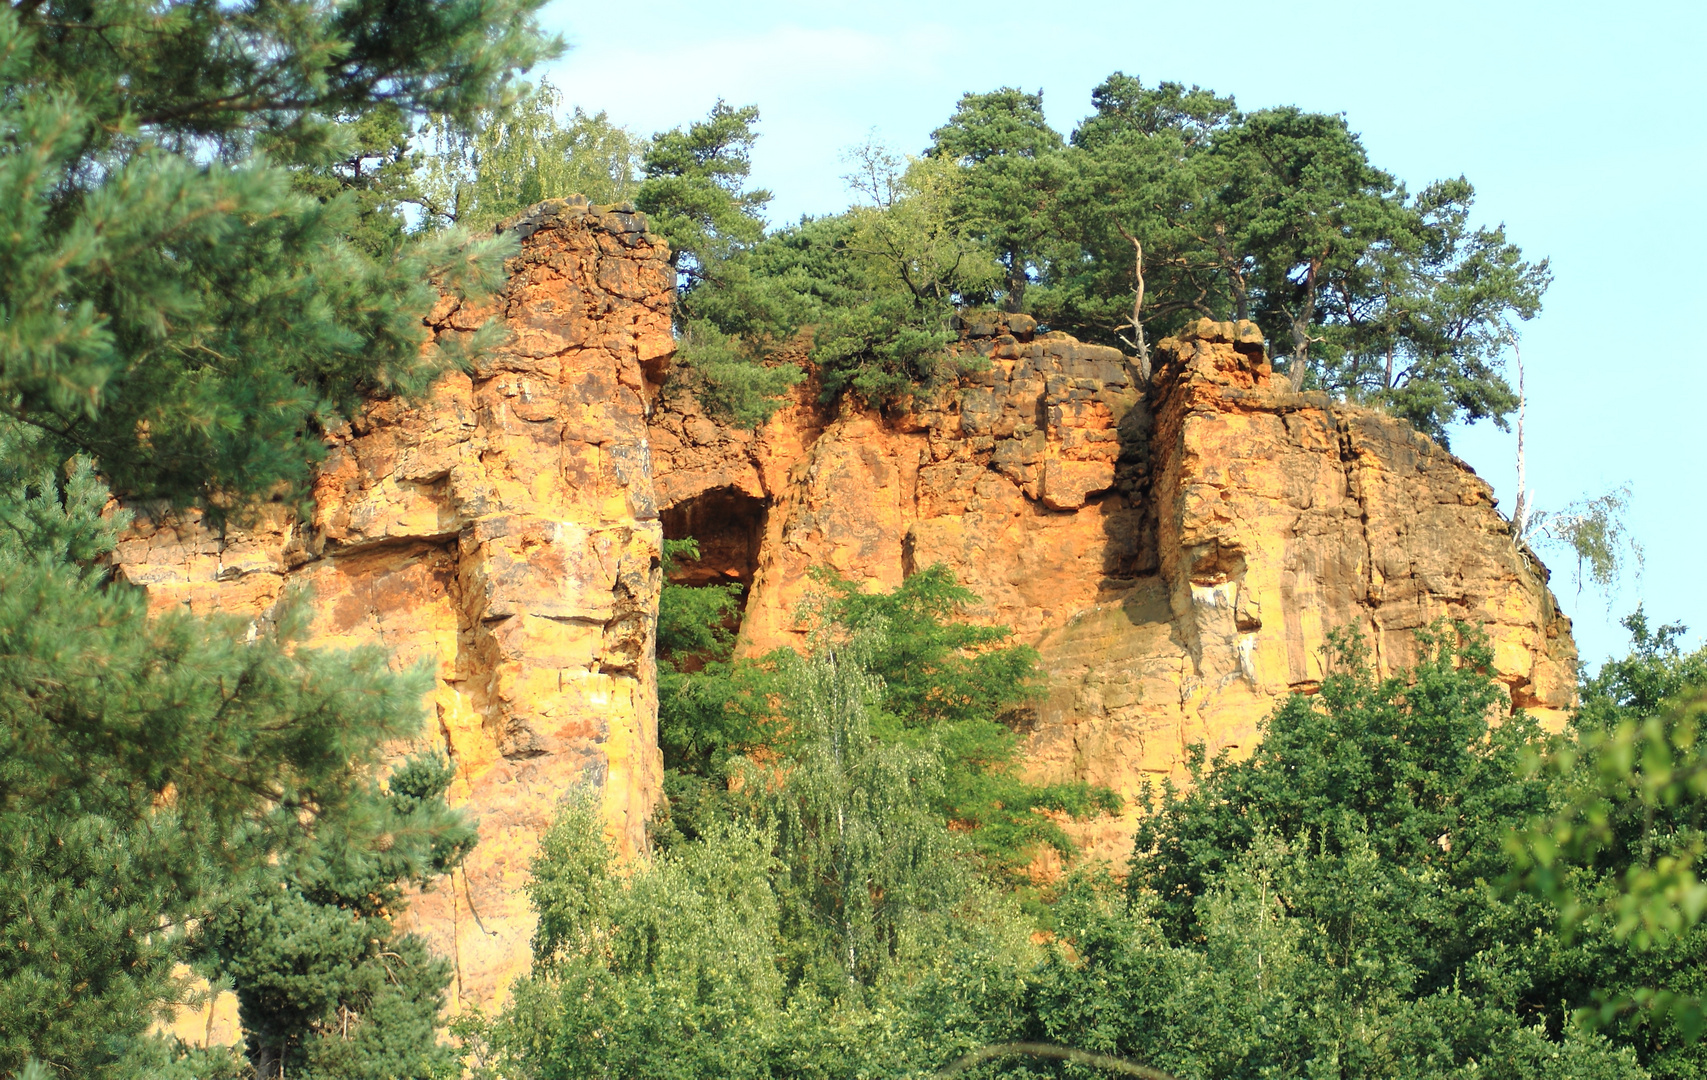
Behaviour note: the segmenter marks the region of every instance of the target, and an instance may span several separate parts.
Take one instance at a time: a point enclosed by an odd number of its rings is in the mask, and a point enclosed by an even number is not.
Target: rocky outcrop
[[[409,918],[438,951],[457,964],[451,1007],[490,1003],[528,962],[533,919],[523,888],[536,840],[567,793],[587,788],[602,802],[609,836],[622,851],[638,853],[661,784],[653,650],[661,538],[647,453],[646,416],[673,345],[669,319],[675,278],[664,246],[638,214],[571,201],[547,203],[507,227],[524,239],[502,294],[478,308],[444,300],[430,317],[436,336],[470,334],[495,317],[508,329],[508,340],[467,373],[446,376],[422,406],[378,400],[337,433],[316,483],[314,520],[305,523],[278,509],[244,531],[215,535],[192,517],[143,518],[115,554],[120,575],[147,588],[151,608],[240,613],[264,620],[287,589],[312,589],[313,643],[328,646],[382,644],[402,667],[425,661],[437,671],[425,730],[398,753],[438,746],[458,765],[450,797],[472,814],[481,838],[462,872],[414,902]]]
[[[403,666],[425,659],[439,673],[418,745],[445,747],[459,766],[452,795],[479,823],[481,842],[456,880],[416,900],[410,919],[458,968],[452,1006],[492,1003],[527,961],[532,920],[522,887],[537,838],[570,791],[596,791],[618,848],[638,854],[660,787],[653,650],[661,536],[697,538],[702,557],[678,568],[684,582],[738,581],[747,586],[738,647],[750,653],[804,641],[798,613],[821,565],[880,589],[941,561],[983,599],[973,617],[1010,626],[1042,655],[1049,691],[1022,716],[1028,767],[1039,779],[1085,779],[1133,795],[1151,778],[1178,774],[1187,744],[1248,750],[1262,720],[1285,694],[1317,686],[1327,631],[1356,624],[1386,671],[1414,658],[1413,630],[1446,615],[1484,628],[1513,703],[1556,718],[1572,698],[1574,646],[1538,563],[1515,541],[1487,486],[1463,463],[1401,421],[1277,385],[1254,326],[1204,322],[1160,344],[1148,383],[1119,351],[1036,330],[1027,316],[968,315],[959,377],[900,414],[822,405],[811,385],[757,433],[708,417],[683,388],[658,393],[671,350],[672,273],[664,246],[635,214],[576,201],[546,204],[510,226],[524,240],[505,291],[483,308],[443,302],[431,318],[436,335],[466,335],[496,317],[510,339],[468,374],[446,377],[423,406],[376,400],[332,440],[308,523],[279,509],[245,531],[214,535],[192,518],[143,518],[116,554],[120,574],[148,589],[152,607],[243,613],[261,621],[290,587],[312,587],[318,644],[384,644]],[[1123,860],[1134,824],[1131,815],[1077,826],[1090,854]]]
[[[1404,667],[1415,658],[1414,630],[1444,616],[1484,628],[1513,703],[1556,720],[1573,696],[1575,648],[1538,563],[1515,541],[1486,484],[1459,460],[1400,420],[1277,385],[1255,326],[1205,322],[1159,344],[1153,383],[1143,388],[1121,353],[1054,334],[1033,335],[1026,317],[968,318],[967,375],[900,418],[851,409],[825,416],[807,394],[755,435],[727,429],[704,417],[688,399],[673,394],[652,421],[660,503],[667,536],[696,535],[709,554],[694,571],[751,581],[740,640],[753,653],[800,639],[796,613],[820,564],[878,588],[892,588],[914,569],[943,561],[984,600],[975,617],[1008,625],[1041,652],[1050,690],[1025,722],[1027,767],[1042,780],[1084,779],[1135,795],[1147,780],[1179,772],[1186,745],[1249,749],[1260,722],[1289,691],[1311,691],[1321,678],[1326,632],[1347,624],[1362,628],[1383,671]],[[1080,836],[1095,855],[1124,859],[1133,819],[1081,825]],[[758,541],[718,542],[719,520]]]
[[[1135,500],[1118,494],[1142,484],[1149,465],[1137,440],[1123,444],[1121,431],[1146,415],[1130,370],[1117,350],[1079,343],[1061,334],[1031,340],[973,339],[975,368],[958,385],[901,417],[852,408],[825,415],[811,386],[756,434],[732,429],[706,418],[688,393],[673,389],[652,421],[652,442],[666,535],[695,535],[708,556],[685,570],[702,574],[724,549],[713,532],[722,516],[711,509],[740,507],[742,529],[760,535],[747,561],[722,568],[727,577],[753,581],[740,634],[743,649],[759,652],[796,639],[806,628],[795,620],[799,602],[813,587],[811,570],[822,564],[875,587],[892,588],[914,569],[945,561],[984,598],[978,616],[1010,625],[1031,640],[1096,600],[1110,579],[1135,574],[1141,561],[1155,559]]]

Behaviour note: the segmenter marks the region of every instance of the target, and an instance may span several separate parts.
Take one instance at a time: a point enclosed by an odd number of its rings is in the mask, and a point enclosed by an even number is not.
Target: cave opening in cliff
[[[716,584],[739,583],[742,587],[738,604],[743,610],[756,572],[768,512],[767,501],[730,487],[713,489],[660,511],[664,538],[671,540],[694,539],[699,549],[699,558],[676,557],[670,576],[670,583],[694,587]]]

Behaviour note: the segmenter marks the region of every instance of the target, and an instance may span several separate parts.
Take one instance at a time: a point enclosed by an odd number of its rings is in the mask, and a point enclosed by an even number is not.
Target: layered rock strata
[[[437,673],[420,737],[396,752],[443,748],[458,766],[450,798],[470,812],[481,838],[462,871],[415,901],[408,917],[436,950],[457,964],[450,1008],[491,1003],[528,962],[533,920],[523,888],[536,841],[567,794],[585,790],[602,805],[609,835],[620,851],[638,853],[661,785],[652,636],[659,582],[660,531],[647,452],[646,416],[674,343],[669,323],[675,277],[664,245],[637,214],[574,201],[547,203],[507,227],[523,239],[503,292],[478,308],[443,300],[429,320],[436,336],[471,334],[492,318],[505,325],[509,339],[466,374],[447,375],[422,405],[377,400],[337,433],[315,485],[312,522],[276,510],[245,531],[214,535],[194,517],[143,518],[115,554],[120,575],[147,589],[151,609],[237,613],[263,621],[288,589],[312,589],[313,645],[384,645],[400,668],[426,661]]]
[[[1415,630],[1443,616],[1483,628],[1512,703],[1556,720],[1573,696],[1575,648],[1538,563],[1515,541],[1486,484],[1466,465],[1402,421],[1277,384],[1254,325],[1204,322],[1158,345],[1156,370],[1147,388],[1120,352],[1033,330],[1025,316],[969,318],[966,352],[977,368],[903,417],[846,409],[827,416],[806,395],[755,435],[714,424],[688,398],[672,394],[652,422],[661,511],[668,536],[693,534],[728,565],[688,566],[688,572],[750,581],[740,643],[750,653],[800,641],[799,603],[813,588],[812,568],[825,564],[874,588],[892,588],[915,569],[942,561],[983,599],[975,617],[1010,626],[1042,655],[1050,690],[1024,723],[1027,767],[1038,779],[1092,781],[1135,796],[1149,779],[1178,774],[1188,745],[1248,750],[1262,720],[1289,691],[1311,691],[1323,676],[1325,635],[1341,625],[1361,628],[1383,672],[1415,660]],[[1132,816],[1079,827],[1092,854],[1123,860],[1133,824]],[[711,535],[720,519],[748,540],[726,545]]]

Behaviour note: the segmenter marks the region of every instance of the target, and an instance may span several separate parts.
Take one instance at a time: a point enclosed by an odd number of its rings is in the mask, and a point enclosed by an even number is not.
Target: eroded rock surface
[[[693,535],[718,552],[716,506],[741,505],[730,527],[763,537],[742,563],[709,568],[751,582],[740,639],[749,653],[800,641],[796,612],[819,564],[887,590],[915,569],[943,561],[984,600],[977,617],[1011,626],[1042,654],[1050,691],[1027,723],[1027,767],[1041,780],[1085,779],[1133,796],[1148,779],[1178,774],[1187,744],[1249,749],[1260,722],[1285,694],[1320,682],[1327,631],[1356,624],[1385,672],[1415,658],[1414,631],[1443,615],[1483,627],[1514,703],[1556,721],[1573,696],[1575,648],[1537,561],[1515,541],[1486,484],[1462,462],[1402,421],[1277,385],[1255,326],[1205,322],[1158,345],[1156,371],[1146,394],[1122,354],[1055,334],[1033,335],[1025,317],[969,318],[967,347],[986,363],[903,418],[850,409],[824,416],[807,394],[756,434],[728,430],[702,416],[691,400],[672,394],[653,421],[660,501],[668,535]],[[1078,828],[1090,852],[1119,862],[1127,856],[1131,816]]]
[[[669,319],[675,279],[662,241],[646,232],[642,216],[574,201],[546,203],[509,227],[525,239],[503,293],[477,309],[444,300],[430,318],[437,335],[468,334],[496,316],[510,336],[471,373],[444,377],[424,406],[377,400],[338,434],[317,479],[312,523],[275,511],[247,530],[214,536],[193,516],[156,520],[144,516],[116,553],[120,574],[147,588],[151,608],[236,613],[264,620],[288,588],[312,588],[314,645],[384,645],[403,667],[425,660],[437,670],[426,729],[399,753],[435,746],[450,752],[458,766],[450,797],[478,823],[480,839],[464,870],[415,901],[408,918],[457,969],[450,1006],[490,1005],[528,961],[533,919],[523,888],[537,839],[566,795],[584,788],[602,803],[609,835],[622,852],[638,853],[661,786],[653,644],[661,537],[645,439],[655,379],[674,348]]]
[[[479,310],[444,302],[431,319],[437,334],[468,334],[496,315],[512,337],[471,375],[445,378],[424,407],[379,400],[334,438],[307,524],[277,511],[244,532],[215,537],[191,519],[142,519],[117,554],[121,573],[149,590],[151,606],[267,616],[288,587],[313,586],[317,643],[387,645],[403,665],[426,659],[439,672],[418,746],[443,746],[459,765],[452,797],[477,819],[482,837],[463,875],[416,901],[411,920],[458,968],[451,1006],[492,1003],[527,962],[532,919],[523,889],[534,846],[568,792],[593,789],[620,850],[639,853],[660,787],[653,647],[661,535],[697,538],[703,557],[680,568],[685,582],[739,581],[749,587],[738,646],[748,654],[803,641],[798,609],[821,565],[884,590],[940,561],[983,598],[975,617],[1011,626],[1042,654],[1050,691],[1023,717],[1028,767],[1040,779],[1087,779],[1132,796],[1150,778],[1177,774],[1188,743],[1249,749],[1260,721],[1286,693],[1317,685],[1327,631],[1357,624],[1386,671],[1414,657],[1413,630],[1445,615],[1483,627],[1513,703],[1554,717],[1571,702],[1574,646],[1538,563],[1514,541],[1483,480],[1404,422],[1277,386],[1253,326],[1206,322],[1158,345],[1155,375],[1145,386],[1119,351],[1041,333],[1027,316],[970,315],[963,347],[974,370],[901,415],[822,406],[811,385],[758,433],[713,420],[680,388],[657,397],[670,352],[671,266],[639,216],[573,202],[546,204],[512,226],[525,240],[504,293]],[[1089,854],[1123,861],[1134,824],[1130,816],[1077,826]]]

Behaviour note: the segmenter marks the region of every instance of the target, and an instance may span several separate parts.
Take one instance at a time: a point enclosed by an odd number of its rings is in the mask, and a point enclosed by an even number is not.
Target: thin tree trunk
[[[1017,250],[1008,251],[1008,294],[1004,308],[1009,313],[1019,313],[1023,311],[1024,298],[1027,282],[1025,264],[1022,254]]]
[[[1316,279],[1320,266],[1320,260],[1314,260],[1311,264],[1302,287],[1304,295],[1303,300],[1297,311],[1291,314],[1291,324],[1293,339],[1293,348],[1288,374],[1291,391],[1296,392],[1301,391],[1308,364],[1309,348],[1312,342],[1308,331],[1314,312]]]
[[[1513,349],[1517,367],[1519,399],[1516,429],[1516,495],[1514,507],[1513,523],[1519,538],[1524,537],[1528,533],[1530,512],[1530,499],[1526,481],[1526,451],[1525,440],[1526,406],[1525,371],[1518,338],[1510,324],[1505,327],[1505,335]]]
[[[1130,324],[1133,331],[1133,337],[1127,341],[1138,354],[1141,378],[1144,383],[1148,383],[1152,372],[1151,359],[1141,320],[1142,308],[1145,291],[1145,282],[1143,272],[1143,249],[1140,241],[1117,223],[1120,234],[1132,244],[1135,250],[1135,292]]]
[[[1215,227],[1215,245],[1223,265],[1229,276],[1229,282],[1235,307],[1235,319],[1249,322],[1251,316],[1248,292],[1245,283],[1245,276],[1240,267],[1242,262],[1235,257],[1226,238],[1225,226],[1218,223]]]

